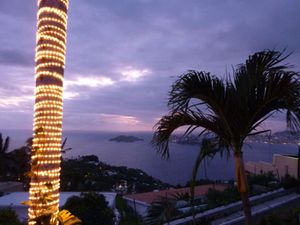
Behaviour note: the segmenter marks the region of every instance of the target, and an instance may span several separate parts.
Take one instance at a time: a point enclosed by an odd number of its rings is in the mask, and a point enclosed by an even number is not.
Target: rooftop
[[[138,193],[138,194],[125,195],[124,197],[128,199],[132,199],[149,204],[150,204],[155,201],[159,200],[160,197],[173,196],[171,195],[179,194],[183,194],[190,193],[190,189],[188,186],[187,188],[183,188],[175,189],[173,188],[159,191],[155,192]],[[201,197],[205,195],[208,191],[210,188],[222,191],[228,187],[228,185],[224,184],[207,184],[209,185],[204,185],[196,186],[195,189],[195,197]]]

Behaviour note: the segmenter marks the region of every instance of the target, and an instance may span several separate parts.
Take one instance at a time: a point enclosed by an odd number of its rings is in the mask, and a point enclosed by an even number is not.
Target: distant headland
[[[139,141],[143,141],[145,140],[134,136],[129,136],[122,135],[109,139],[109,141],[122,142],[134,142]]]

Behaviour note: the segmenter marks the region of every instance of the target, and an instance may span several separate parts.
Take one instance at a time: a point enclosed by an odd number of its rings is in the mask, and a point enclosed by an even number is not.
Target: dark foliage
[[[235,188],[228,188],[223,191],[219,191],[215,189],[209,189],[209,190],[206,195],[208,206],[210,208],[211,208],[222,205],[226,205],[233,202],[240,200],[240,195],[237,189]]]
[[[164,183],[150,176],[141,170],[128,168],[124,166],[119,167],[106,164],[102,162],[98,162],[98,156],[85,156],[75,159],[65,160],[62,162],[61,181],[61,189],[64,191],[111,191],[116,184],[122,180],[126,180],[128,184],[128,192],[132,192],[134,187],[135,192],[144,192],[151,191],[154,189],[160,189],[170,187],[170,185]]]
[[[257,175],[249,175],[248,177],[248,181],[250,186],[254,184],[263,186],[267,187],[271,186],[270,183],[272,182],[276,182],[278,181],[272,172],[268,172],[270,173],[265,173]]]
[[[99,163],[99,160],[97,156],[95,155],[87,155],[85,156],[81,156],[81,160],[84,162],[92,162]]]
[[[298,186],[298,182],[297,179],[296,179],[293,177],[287,174],[286,176],[281,179],[281,186],[286,189],[296,188]]]
[[[210,184],[215,183],[215,181],[207,179],[200,179],[195,181],[194,180],[194,184],[195,186],[202,185]],[[191,181],[188,181],[185,185],[185,187],[190,187],[191,183]]]
[[[271,214],[266,215],[260,220],[259,225],[299,225],[298,216],[300,213],[300,208],[299,201],[298,203],[290,204],[284,207],[283,207],[271,212]]]
[[[125,200],[119,195],[117,195],[116,200],[116,207],[120,213],[121,219],[119,223],[119,225],[138,225],[142,224],[142,219],[134,209],[128,206]]]
[[[180,212],[177,208],[176,206],[177,202],[179,199],[175,196],[165,196],[167,197],[162,197],[158,200],[153,202],[148,209],[147,215],[144,219],[144,223],[147,225],[162,225],[169,222],[173,219],[180,214]]]
[[[20,181],[26,183],[28,183],[28,178],[27,180],[26,174],[30,169],[30,149],[28,145],[23,146],[17,149],[10,151],[9,150],[10,138],[6,136],[5,141],[2,137],[2,135],[0,132],[0,180],[5,181]]]
[[[30,154],[27,147],[25,146],[18,149],[12,150],[14,151],[9,152],[8,156],[11,160],[12,162],[10,166],[8,167],[10,171],[10,175],[9,179],[11,180],[24,182],[25,184],[28,180],[28,176],[27,178],[26,174],[30,169]]]
[[[104,196],[92,192],[90,193],[83,193],[79,196],[74,196],[69,198],[63,207],[65,209],[69,211],[81,220],[82,220],[82,225],[112,225],[113,223],[114,214],[112,210],[108,207],[108,203],[105,200]]]
[[[22,225],[22,224],[19,220],[15,211],[9,208],[3,208],[5,209],[0,209],[0,224],[3,225]]]
[[[0,133],[0,180],[4,181],[7,180],[8,174],[9,176],[9,171],[8,167],[11,166],[12,162],[8,155],[8,152],[10,143],[10,139],[11,138],[7,137],[4,139],[3,140],[2,133]]]

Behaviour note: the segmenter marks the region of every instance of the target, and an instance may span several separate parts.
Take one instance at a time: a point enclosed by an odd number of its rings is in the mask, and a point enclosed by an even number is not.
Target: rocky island
[[[122,135],[109,139],[109,141],[122,142],[134,142],[139,141],[143,141],[145,140],[134,136],[129,136]]]

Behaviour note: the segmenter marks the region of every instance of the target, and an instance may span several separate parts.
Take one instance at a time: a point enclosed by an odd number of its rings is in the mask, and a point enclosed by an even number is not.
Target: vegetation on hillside
[[[134,169],[123,166],[113,166],[99,161],[98,157],[93,155],[84,156],[73,159],[64,160],[62,163],[61,180],[61,191],[110,191],[114,190],[118,192],[130,193],[133,192],[144,192],[151,191],[155,189],[164,189],[170,187],[170,185],[162,182],[161,181],[150,176],[140,169]],[[120,184],[122,187],[119,188]]]
[[[61,191],[110,191],[115,190],[121,192],[142,192],[151,191],[155,189],[163,189],[172,186],[161,181],[150,176],[143,171],[139,169],[128,168],[124,166],[113,166],[103,162],[100,162],[97,156],[93,155],[87,155],[72,159],[62,159],[61,170]],[[26,191],[29,186],[30,177],[28,176],[30,169],[30,154],[32,141],[31,137],[27,140],[25,145],[11,151],[9,150],[10,140],[9,136],[3,139],[0,132],[0,181],[15,181],[22,182]],[[72,148],[65,148],[66,138],[62,145],[62,152],[64,153]],[[120,190],[116,190],[119,185],[123,186]]]

